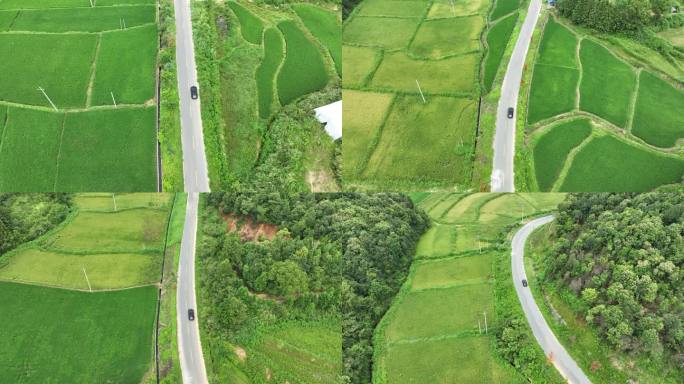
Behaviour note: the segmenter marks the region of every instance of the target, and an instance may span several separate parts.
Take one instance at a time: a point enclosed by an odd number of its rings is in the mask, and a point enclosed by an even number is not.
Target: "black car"
[[[526,279],[522,279],[522,283],[523,287],[527,287],[528,285],[528,283]]]
[[[188,312],[188,317],[190,321],[193,321],[195,318],[195,314],[194,309],[189,309]]]
[[[194,100],[198,99],[198,88],[195,86],[191,86],[190,89],[191,94],[191,98]]]
[[[512,118],[513,118],[514,114],[514,109],[513,107],[509,107],[507,111],[507,115],[509,119]]]

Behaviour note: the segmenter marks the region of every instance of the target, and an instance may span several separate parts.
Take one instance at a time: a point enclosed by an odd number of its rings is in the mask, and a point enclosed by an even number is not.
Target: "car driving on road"
[[[507,115],[509,119],[513,118],[514,114],[514,109],[513,107],[509,107],[507,111]]]
[[[522,283],[523,287],[527,287],[528,285],[528,283],[526,279],[522,279]]]
[[[194,100],[198,99],[198,90],[197,86],[191,86],[190,89],[191,94],[191,98]]]
[[[193,321],[195,318],[195,314],[194,309],[189,309],[188,312],[188,317],[190,321]]]

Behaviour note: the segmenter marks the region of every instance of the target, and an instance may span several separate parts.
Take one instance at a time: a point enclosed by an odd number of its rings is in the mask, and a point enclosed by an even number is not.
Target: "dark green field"
[[[528,114],[527,119],[529,124],[535,123],[544,119],[552,117],[562,113],[570,112],[574,109],[576,94],[576,86],[579,79],[579,72],[577,69],[537,64],[534,69],[533,80],[529,98]]]
[[[15,31],[65,32],[98,32],[122,29],[122,18],[128,28],[156,22],[156,7],[150,6],[132,7],[128,6],[116,7],[96,7],[90,8],[89,6],[84,8],[67,8],[43,10],[23,10],[16,19],[10,30]]]
[[[583,75],[580,86],[580,108],[585,111],[593,113],[610,122],[620,127],[625,127],[627,122],[631,97],[635,86],[636,78],[632,68],[612,55],[607,49],[590,40],[586,39],[581,42],[580,54]]]
[[[0,306],[3,310],[3,335],[0,339],[0,382],[7,383],[39,384],[48,383],[140,383],[153,358],[153,335],[157,289],[153,286],[113,292],[89,293],[0,282]]]
[[[546,132],[541,137],[535,144],[533,149],[535,168],[535,172],[539,190],[545,192],[550,191],[555,181],[558,177],[570,151],[577,146],[590,135],[592,129],[590,120],[586,119],[578,119],[556,125]]]
[[[279,97],[281,104],[285,105],[306,94],[322,89],[328,83],[328,75],[322,58],[320,53],[316,47],[292,21],[283,21],[277,25],[284,36],[287,49],[285,60],[278,75],[277,84]]]
[[[253,44],[261,44],[263,28],[263,22],[256,16],[236,2],[231,1],[227,4],[231,8],[238,18],[240,23],[240,30],[244,39]]]
[[[488,53],[484,65],[484,74],[483,78],[484,84],[487,89],[491,89],[492,84],[496,75],[497,71],[500,66],[502,58],[509,40],[514,27],[518,18],[518,12],[501,20],[491,27],[487,34]]]
[[[604,136],[592,140],[577,154],[560,189],[562,191],[587,192],[638,192],[651,190],[660,185],[679,182],[684,174],[684,160],[657,154],[632,146],[610,136]]]
[[[341,35],[340,30],[341,26],[336,14],[315,6],[307,4],[294,4],[292,7],[307,28],[316,39],[327,49],[333,60],[338,75],[342,76],[342,56]]]
[[[519,8],[519,0],[496,0],[496,3],[491,15],[491,20],[495,20]]]
[[[682,111],[682,104],[684,100],[684,92],[676,89],[666,82],[646,71],[642,71],[640,75],[639,91],[635,107],[635,112],[632,129],[632,133],[650,144],[660,147],[673,147],[678,139],[684,136],[684,115]]]
[[[273,106],[275,89],[274,86],[276,73],[284,55],[284,44],[281,35],[276,28],[268,28],[264,35],[264,58],[256,71],[255,75],[258,89],[259,113],[260,118],[268,119],[271,115]]]

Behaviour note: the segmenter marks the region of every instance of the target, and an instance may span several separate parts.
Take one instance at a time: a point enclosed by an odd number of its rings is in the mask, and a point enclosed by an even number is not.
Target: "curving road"
[[[183,383],[187,384],[191,383],[206,384],[207,380],[206,370],[201,346],[198,322],[201,314],[197,313],[194,321],[190,321],[188,317],[188,308],[196,309],[195,282],[195,256],[197,221],[197,215],[199,194],[191,191],[188,195],[186,213],[180,254],[177,284],[177,319],[178,347],[183,379]]]
[[[174,6],[176,29],[176,54],[181,123],[181,134],[183,154],[184,188],[188,194],[185,220],[181,245],[177,283],[177,327],[179,356],[184,384],[204,384],[208,383],[202,350],[198,323],[201,319],[201,314],[197,311],[195,285],[195,257],[199,192],[209,192],[209,183],[203,136],[200,105],[199,100],[192,100],[190,96],[190,86],[197,85],[197,77],[189,0],[174,0]],[[188,309],[195,309],[196,317],[194,321],[188,319]]]
[[[194,48],[189,0],[174,0],[176,31],[176,55],[178,86],[180,102],[181,134],[183,157],[184,185],[185,192],[209,192],[209,182],[203,137],[200,103],[199,99],[193,101],[190,96],[190,87],[197,84],[197,74],[194,53]]]
[[[587,377],[560,343],[551,330],[535,302],[530,287],[522,287],[522,279],[526,279],[524,264],[524,257],[525,243],[530,234],[539,227],[550,222],[554,219],[554,215],[548,215],[529,222],[516,232],[512,241],[512,272],[515,289],[528,322],[536,339],[546,355],[563,377],[571,384],[592,384]]]
[[[516,108],[525,60],[528,51],[532,36],[541,8],[541,0],[531,0],[528,11],[508,65],[502,86],[496,117],[496,129],[493,143],[494,157],[490,184],[492,192],[514,192],[514,167],[516,110],[512,119],[507,117],[507,111],[509,107]]]

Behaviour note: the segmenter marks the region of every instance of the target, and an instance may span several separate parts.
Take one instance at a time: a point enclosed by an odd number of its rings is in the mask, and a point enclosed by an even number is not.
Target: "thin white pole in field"
[[[478,333],[481,334],[481,324],[479,318],[478,321]]]
[[[117,207],[115,195],[113,192],[112,196],[114,208],[115,213],[117,211]]]
[[[453,15],[456,16],[454,1],[452,0],[450,0],[452,11]]]
[[[486,311],[482,312],[484,313],[484,320],[485,330],[485,334],[489,333],[488,332],[487,320],[486,315]]]
[[[115,108],[117,108],[118,109],[113,93],[114,92],[110,92]]]
[[[38,91],[39,89],[44,95],[47,99],[55,111],[58,111],[58,109],[46,93],[42,87],[38,87]]]
[[[426,100],[422,92],[421,88],[417,79],[416,78],[416,83],[422,99],[424,104],[426,103]]]
[[[94,7],[93,0],[90,0],[90,6],[93,7]]]
[[[123,29],[126,29],[125,18],[122,18],[123,24]]]
[[[83,270],[89,289],[89,291],[92,292],[91,284],[90,283],[84,266],[83,265]]]

